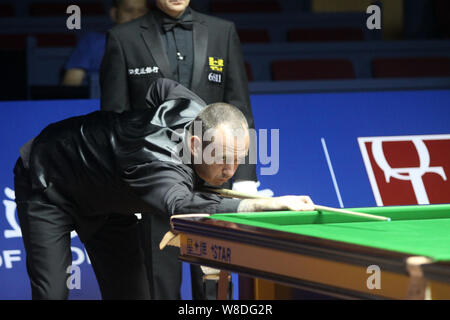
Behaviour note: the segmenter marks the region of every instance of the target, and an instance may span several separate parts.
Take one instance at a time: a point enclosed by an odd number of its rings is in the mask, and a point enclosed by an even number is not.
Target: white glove
[[[274,196],[274,192],[270,189],[261,189],[263,190],[258,190],[257,194],[264,197],[272,197]],[[256,187],[259,188],[260,184],[259,180],[256,184]]]
[[[203,271],[204,275],[219,275],[220,271],[220,269],[217,269],[205,266],[200,266],[202,271]]]
[[[257,190],[257,182],[249,180],[238,180],[233,183],[232,190],[235,191],[251,194],[255,194],[256,195],[258,191]]]
[[[243,180],[238,180],[233,183],[232,190],[245,193],[258,195],[266,197],[273,197],[274,194],[272,190],[268,189],[263,189],[258,191],[258,187],[260,186],[260,182],[251,181]]]

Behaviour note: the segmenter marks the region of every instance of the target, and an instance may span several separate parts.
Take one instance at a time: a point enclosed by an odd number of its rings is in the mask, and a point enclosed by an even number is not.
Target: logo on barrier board
[[[378,206],[389,205],[402,205],[450,203],[450,133],[442,135],[423,135],[376,137],[362,137],[358,138],[359,145],[375,199]]]

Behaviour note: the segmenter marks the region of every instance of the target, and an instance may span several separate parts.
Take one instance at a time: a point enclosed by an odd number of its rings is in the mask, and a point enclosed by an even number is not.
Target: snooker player
[[[38,136],[21,148],[19,158],[14,169],[17,210],[25,246],[27,269],[31,284],[33,299],[68,299],[67,281],[72,260],[70,245],[70,231],[76,230],[90,257],[103,299],[149,299],[150,295],[143,256],[138,237],[137,219],[131,212],[162,215],[169,220],[171,215],[203,212],[210,213],[275,210],[312,210],[312,200],[305,196],[293,196],[245,200],[229,199],[200,191],[204,184],[216,186],[231,178],[248,151],[248,127],[245,117],[237,108],[222,102],[207,106],[198,96],[172,80],[160,79],[151,85],[146,97],[147,109],[118,113],[99,111],[54,123],[45,128]],[[210,142],[215,140],[227,156],[231,155],[233,161],[207,163],[203,161],[183,162],[173,155],[178,144],[169,137],[180,135],[189,153],[188,158],[198,160],[202,149],[209,144],[194,132],[192,123],[199,121],[204,129],[211,129],[214,133]],[[233,128],[244,129],[243,143],[228,145],[223,138],[231,134]]]

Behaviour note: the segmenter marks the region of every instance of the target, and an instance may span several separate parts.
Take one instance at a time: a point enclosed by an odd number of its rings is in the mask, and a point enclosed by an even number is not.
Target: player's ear
[[[190,143],[189,145],[192,156],[196,157],[201,156],[202,152],[202,142],[200,138],[194,135],[192,136],[191,136],[189,141]]]
[[[111,7],[109,11],[110,17],[112,21],[116,24],[117,24],[118,17],[117,16],[117,8],[115,7]]]

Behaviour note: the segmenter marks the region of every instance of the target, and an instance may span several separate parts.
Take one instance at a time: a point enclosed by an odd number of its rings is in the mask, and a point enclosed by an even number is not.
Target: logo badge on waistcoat
[[[128,69],[129,76],[130,75],[144,75],[154,73],[158,73],[159,71],[159,67],[155,66],[151,67],[146,67],[134,68]]]
[[[208,57],[208,62],[210,71],[208,75],[208,81],[219,84],[223,83],[222,82],[222,76],[224,65],[224,60],[220,58],[210,57]]]
[[[211,70],[215,72],[219,72],[221,73],[223,72],[224,64],[224,60],[220,58],[210,57],[209,57],[208,61],[210,69]]]

